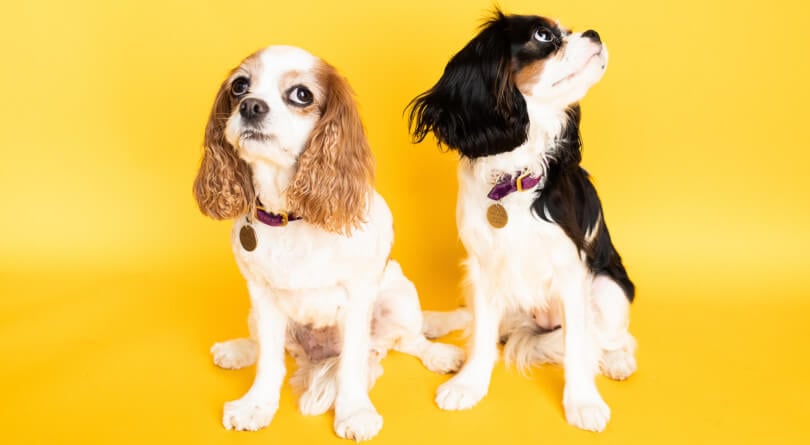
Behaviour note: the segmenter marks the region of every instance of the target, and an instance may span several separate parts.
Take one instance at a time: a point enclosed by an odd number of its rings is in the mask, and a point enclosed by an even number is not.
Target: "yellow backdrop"
[[[394,253],[417,285],[425,308],[451,308],[458,302],[461,248],[454,229],[455,155],[440,153],[432,142],[411,146],[402,112],[409,99],[434,84],[449,57],[470,39],[490,5],[490,0],[326,1],[191,1],[71,2],[34,0],[4,3],[0,27],[3,67],[0,71],[0,410],[0,443],[335,443],[330,415],[306,419],[295,411],[295,396],[285,388],[279,413],[270,428],[256,433],[229,433],[220,426],[221,403],[240,396],[250,384],[254,369],[230,372],[214,368],[206,352],[213,341],[246,334],[247,295],[228,248],[229,225],[200,216],[191,195],[206,120],[217,86],[230,68],[258,47],[281,43],[302,46],[336,65],[352,82],[378,163],[377,185],[393,209],[398,233]],[[540,368],[530,380],[498,365],[489,396],[471,412],[443,413],[432,403],[434,388],[448,377],[429,374],[412,358],[393,353],[384,362],[386,372],[371,394],[386,423],[376,443],[616,443],[695,442],[807,443],[810,439],[808,341],[810,337],[810,202],[807,31],[810,27],[810,8],[803,1],[538,1],[502,0],[506,11],[554,16],[576,29],[596,28],[612,51],[607,74],[583,102],[584,164],[596,177],[612,233],[639,290],[631,327],[639,341],[639,372],[627,382],[597,381],[614,414],[606,432],[598,436],[568,428],[561,410],[562,374],[558,367]]]

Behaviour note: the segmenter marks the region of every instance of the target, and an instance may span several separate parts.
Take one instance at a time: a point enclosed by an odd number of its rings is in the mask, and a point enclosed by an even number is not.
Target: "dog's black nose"
[[[587,38],[589,38],[598,43],[602,43],[599,34],[594,30],[588,30],[584,32],[583,31],[582,37]]]
[[[268,105],[262,100],[253,98],[249,98],[242,101],[240,105],[240,115],[246,120],[250,121],[257,120],[265,116],[269,111]]]

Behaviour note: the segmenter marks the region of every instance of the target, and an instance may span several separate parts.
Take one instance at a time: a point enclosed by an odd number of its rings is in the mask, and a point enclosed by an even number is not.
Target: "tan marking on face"
[[[541,59],[527,65],[520,69],[515,75],[515,84],[524,95],[530,95],[534,85],[539,78],[548,59]]]
[[[324,88],[321,83],[319,75],[317,69],[311,72],[294,70],[284,73],[279,80],[279,91],[284,101],[292,112],[302,116],[313,115],[320,116],[321,112],[321,105],[324,99]],[[301,85],[309,89],[313,95],[313,103],[305,107],[299,107],[290,103],[287,96],[290,89],[298,85]]]
[[[282,75],[279,83],[282,90],[286,90],[286,88],[298,82],[298,79],[304,74],[300,71],[296,70],[292,70],[287,72]]]
[[[239,77],[247,77],[251,82],[251,86],[254,82],[256,76],[260,75],[262,68],[262,62],[259,56],[261,51],[257,51],[247,57],[234,69],[232,71],[228,77],[229,83]]]

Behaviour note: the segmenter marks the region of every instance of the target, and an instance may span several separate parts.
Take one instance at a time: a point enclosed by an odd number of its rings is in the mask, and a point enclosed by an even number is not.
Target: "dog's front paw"
[[[476,405],[483,397],[486,393],[486,389],[482,389],[475,386],[458,383],[453,379],[443,384],[438,388],[435,400],[436,404],[443,410],[464,410],[469,409]]]
[[[372,408],[364,408],[352,412],[347,415],[335,418],[334,428],[337,435],[342,438],[358,441],[368,440],[376,436],[382,428],[383,420],[381,416]]]
[[[610,417],[610,409],[597,393],[596,395],[586,398],[574,398],[566,396],[564,402],[564,407],[566,418],[569,424],[578,428],[589,431],[600,432],[604,430]]]
[[[269,425],[278,407],[278,403],[263,403],[251,398],[243,398],[238,400],[227,402],[224,407],[223,420],[223,425],[227,430],[244,431],[255,431]]]
[[[422,358],[423,363],[428,370],[439,373],[449,373],[458,371],[463,363],[465,358],[465,353],[463,349],[453,345],[441,343],[432,343]]]

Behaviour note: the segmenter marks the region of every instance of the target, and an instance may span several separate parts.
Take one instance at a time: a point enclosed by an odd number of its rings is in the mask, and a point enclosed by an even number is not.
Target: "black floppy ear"
[[[417,97],[410,104],[409,127],[415,142],[420,142],[432,131],[441,144],[459,150],[462,155],[473,158],[510,151],[527,140],[529,120],[525,102],[513,80],[511,45],[509,35],[509,18],[497,10],[495,16],[485,23],[481,32],[449,61],[441,78],[433,88]]]

